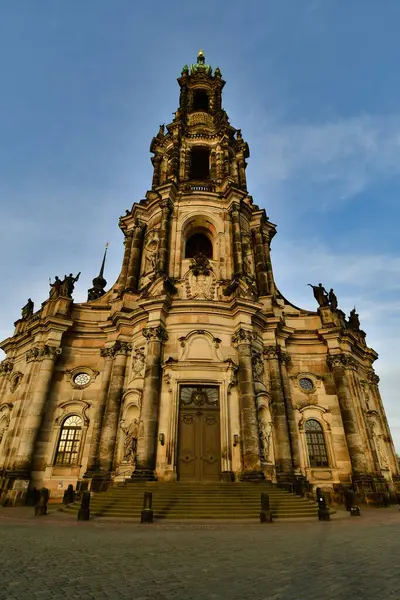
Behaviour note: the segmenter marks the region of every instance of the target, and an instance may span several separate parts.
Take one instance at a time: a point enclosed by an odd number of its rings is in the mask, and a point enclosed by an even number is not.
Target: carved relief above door
[[[219,481],[221,468],[220,429],[219,398],[219,389],[215,387],[183,386],[180,391],[179,433],[178,452],[178,476],[181,481]]]

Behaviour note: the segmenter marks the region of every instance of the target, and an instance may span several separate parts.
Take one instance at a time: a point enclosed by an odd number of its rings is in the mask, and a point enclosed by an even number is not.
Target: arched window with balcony
[[[308,419],[305,424],[305,433],[310,466],[313,467],[325,467],[329,466],[327,450],[322,425],[315,419]]]
[[[74,465],[78,464],[79,451],[82,434],[83,419],[77,415],[71,415],[64,420],[61,428],[55,459],[55,464],[60,465]]]

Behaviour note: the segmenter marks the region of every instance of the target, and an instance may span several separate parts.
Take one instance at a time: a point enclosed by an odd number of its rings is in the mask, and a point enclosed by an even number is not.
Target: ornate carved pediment
[[[72,399],[68,401],[61,404],[57,407],[55,421],[56,425],[61,425],[62,422],[68,415],[77,414],[82,417],[84,422],[85,426],[89,426],[89,419],[87,415],[87,411],[91,406],[91,404],[82,400],[76,399]]]
[[[185,336],[180,337],[178,340],[182,349],[179,360],[183,360],[222,361],[222,359],[218,351],[221,340],[206,330],[193,330]]]
[[[192,260],[189,270],[184,276],[185,288],[185,296],[189,299],[200,299],[211,300],[215,299],[216,279],[209,260],[203,253],[198,253]]]

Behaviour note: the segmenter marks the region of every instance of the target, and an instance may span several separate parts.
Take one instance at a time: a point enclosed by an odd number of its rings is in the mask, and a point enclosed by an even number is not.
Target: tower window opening
[[[190,172],[190,179],[195,180],[208,180],[210,176],[209,154],[209,150],[207,148],[197,147],[191,149]]]
[[[208,237],[204,234],[200,233],[195,233],[187,240],[185,250],[185,258],[193,258],[200,253],[206,256],[207,258],[212,259],[213,254],[213,250],[212,243]]]
[[[208,111],[209,109],[209,100],[207,92],[204,90],[200,89],[198,90],[194,90],[193,95],[193,110],[196,111]]]

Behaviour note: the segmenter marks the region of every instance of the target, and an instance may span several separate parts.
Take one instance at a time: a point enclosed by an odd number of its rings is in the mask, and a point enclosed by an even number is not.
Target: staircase
[[[138,482],[132,483],[130,481],[113,487],[106,492],[93,494],[91,501],[91,516],[140,520],[144,492],[153,492],[153,510],[155,519],[172,519],[176,520],[193,519],[240,519],[259,518],[261,504],[260,497],[262,492],[268,492],[270,499],[270,504],[273,517],[278,519],[311,517],[316,519],[318,512],[317,504],[307,499],[291,494],[268,483],[190,483]],[[66,512],[78,512],[79,502],[62,508]]]

